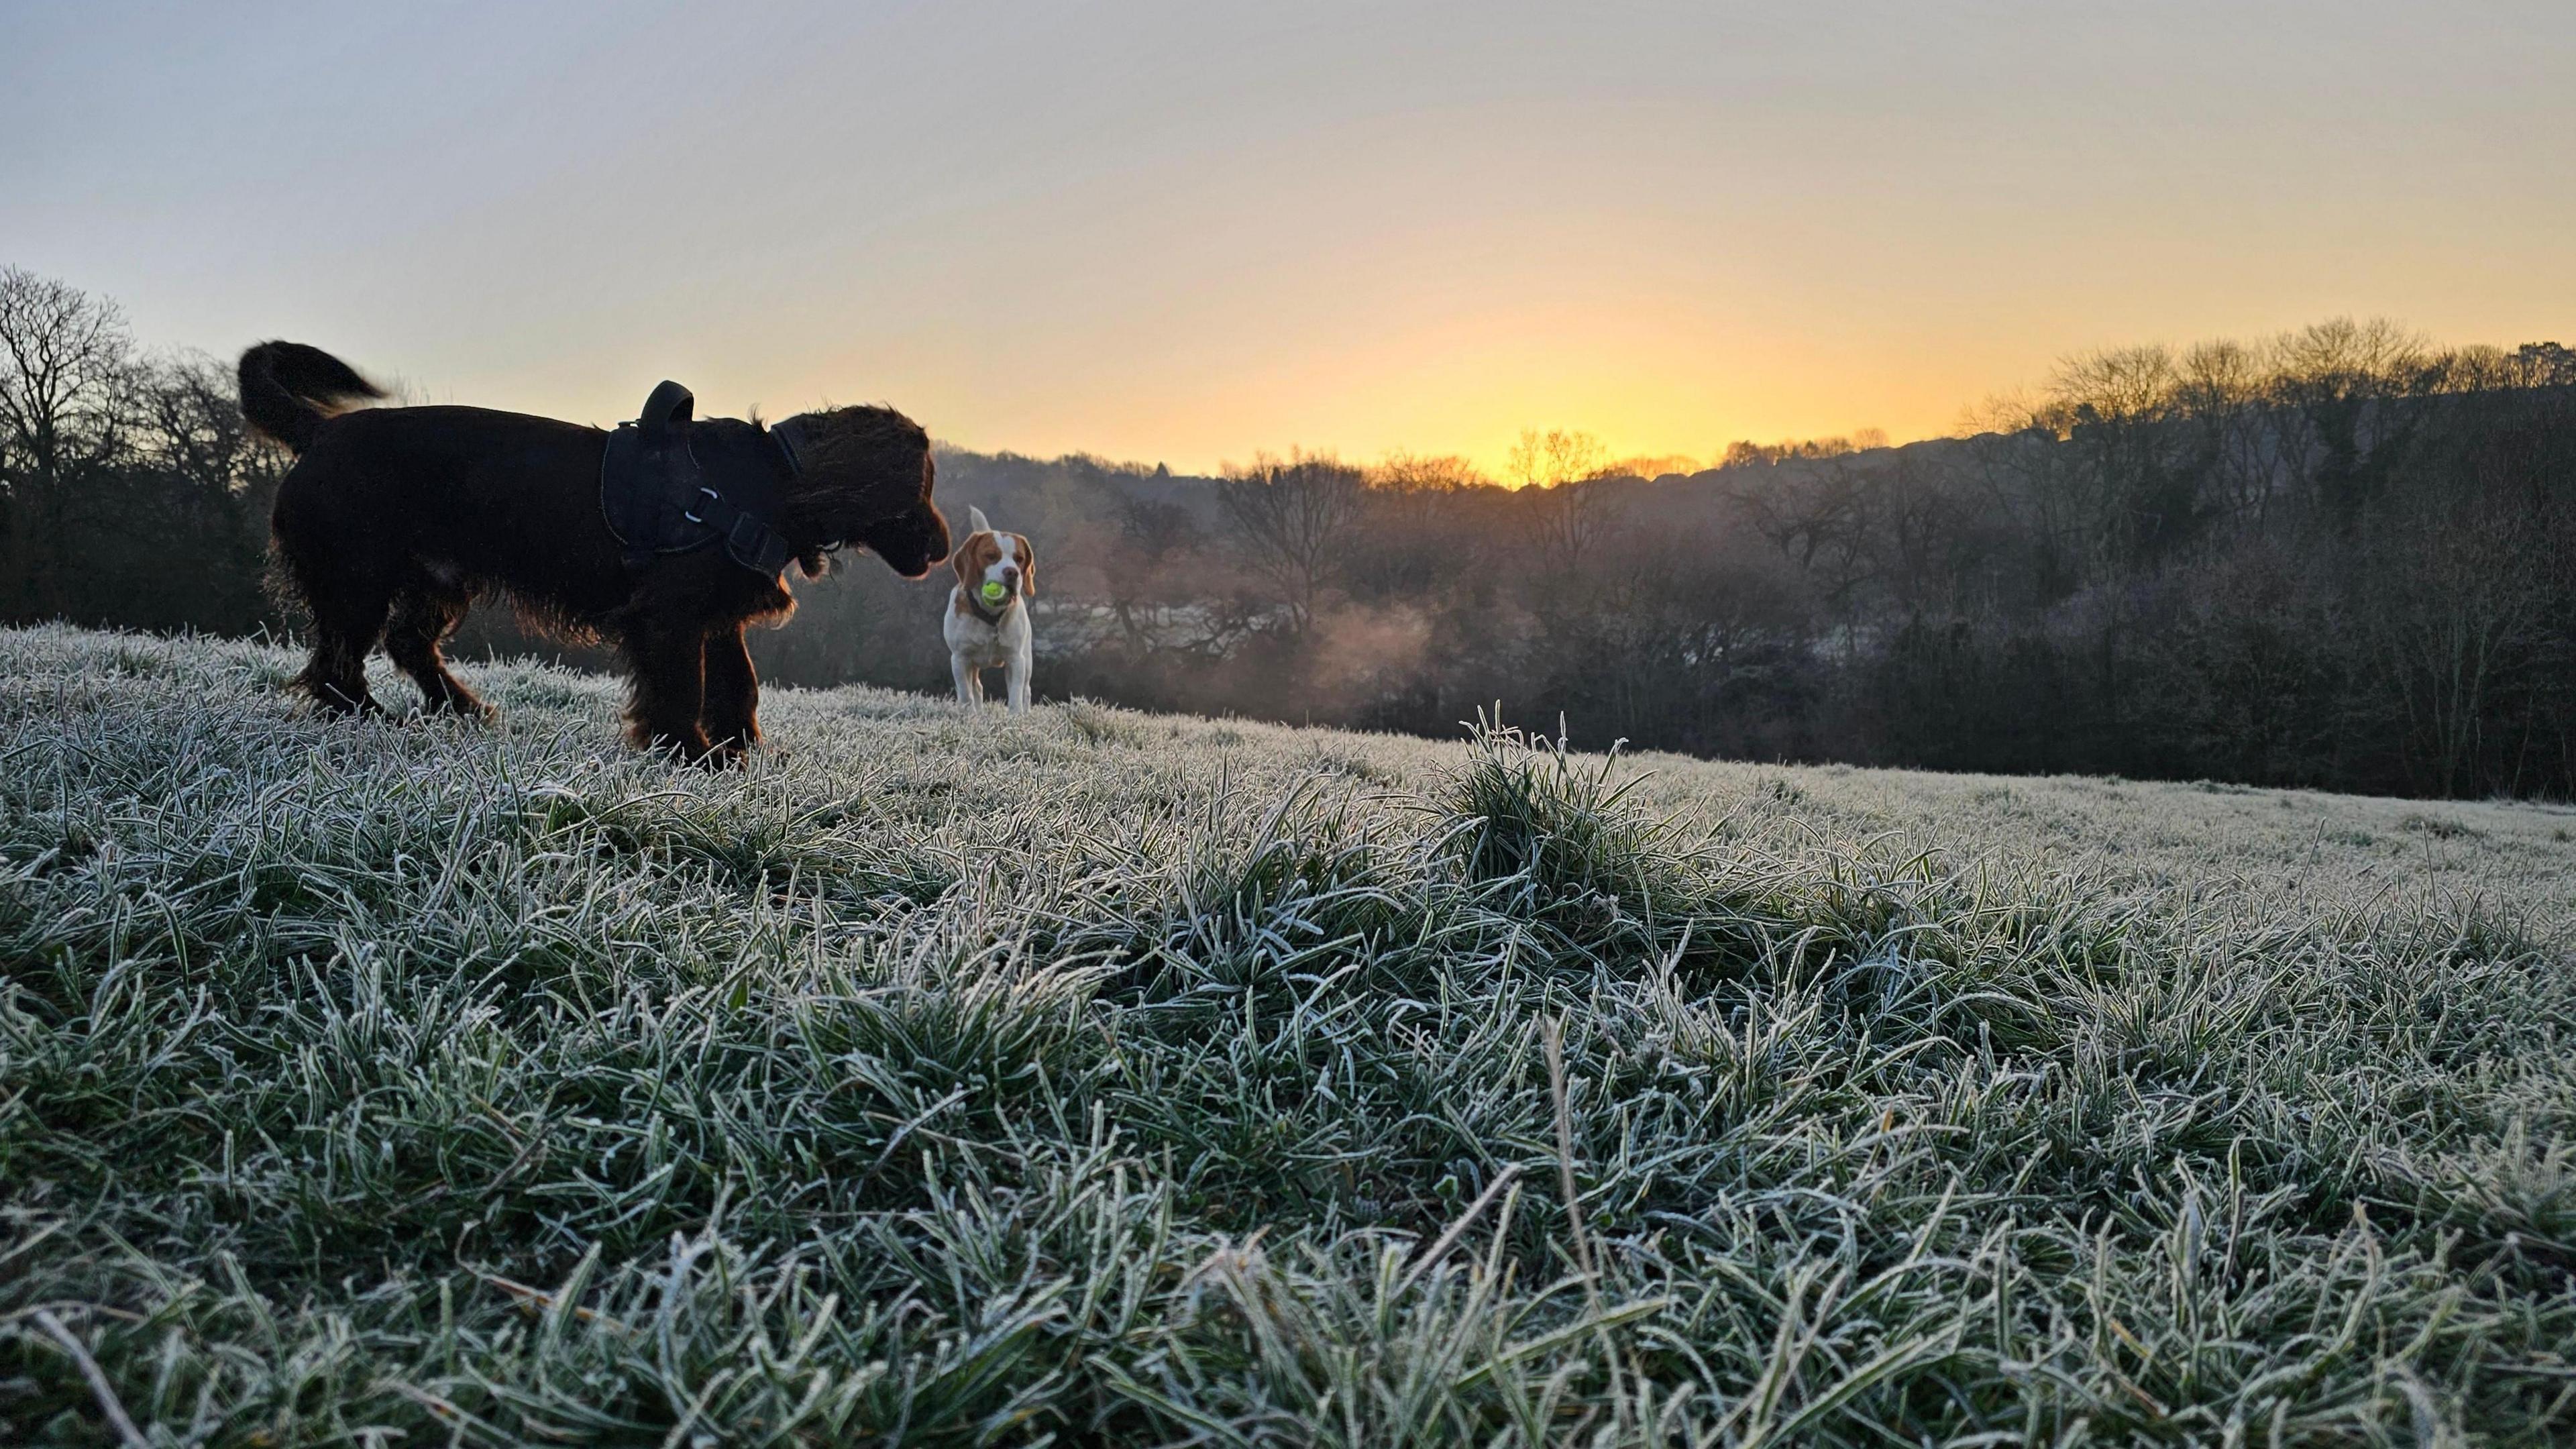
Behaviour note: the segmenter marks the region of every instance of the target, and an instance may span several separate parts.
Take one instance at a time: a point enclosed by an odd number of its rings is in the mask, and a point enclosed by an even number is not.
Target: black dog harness
[[[768,429],[732,420],[692,421],[693,395],[683,385],[665,380],[651,392],[637,421],[619,425],[610,435],[601,466],[600,505],[607,524],[624,547],[627,568],[640,570],[660,555],[691,551],[721,540],[733,561],[764,576],[777,576],[794,554],[775,526],[781,488],[799,472],[797,425],[793,418]]]

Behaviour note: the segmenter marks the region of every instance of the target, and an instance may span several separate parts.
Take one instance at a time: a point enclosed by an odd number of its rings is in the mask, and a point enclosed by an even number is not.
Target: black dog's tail
[[[240,408],[249,425],[298,454],[310,445],[323,422],[357,402],[383,398],[386,393],[334,356],[308,345],[270,340],[250,347],[238,361]]]

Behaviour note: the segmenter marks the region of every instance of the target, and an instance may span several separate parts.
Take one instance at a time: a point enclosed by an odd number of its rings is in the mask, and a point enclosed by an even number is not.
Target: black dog
[[[326,708],[374,710],[362,666],[381,636],[391,659],[421,687],[429,708],[484,716],[489,708],[447,670],[439,649],[477,596],[498,593],[563,634],[615,643],[630,668],[629,734],[638,743],[714,764],[737,760],[757,738],[757,678],[742,637],[746,623],[784,620],[796,606],[780,567],[791,557],[808,578],[819,576],[832,549],[863,545],[906,578],[922,578],[949,550],[948,526],[932,501],[933,465],[926,431],[892,408],[851,407],[800,415],[771,430],[727,419],[689,424],[699,450],[728,451],[754,470],[765,514],[748,525],[767,547],[707,546],[657,553],[630,548],[603,514],[603,462],[611,434],[558,420],[465,407],[342,408],[383,393],[329,353],[298,344],[272,341],[249,348],[238,364],[242,411],[251,425],[299,455],[278,491],[271,527],[286,579],[311,612],[314,652],[297,683]]]

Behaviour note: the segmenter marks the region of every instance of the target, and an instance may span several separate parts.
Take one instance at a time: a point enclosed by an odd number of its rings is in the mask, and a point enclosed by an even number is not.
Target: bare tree
[[[1200,524],[1187,508],[1170,500],[1120,495],[1114,509],[1115,533],[1102,532],[1094,546],[1102,553],[1099,572],[1105,596],[1121,633],[1132,647],[1149,650],[1159,636],[1166,607],[1180,599],[1203,599],[1208,592],[1194,569],[1179,566],[1199,555]]]
[[[1602,472],[1605,476],[1623,476],[1651,480],[1667,475],[1687,475],[1700,471],[1699,460],[1687,454],[1670,453],[1666,454],[1636,454],[1619,458],[1603,465]]]
[[[2429,355],[2424,339],[2382,318],[2359,322],[2340,317],[2281,337],[2273,345],[2273,398],[2283,406],[2275,411],[2293,438],[2292,455],[2315,501],[2338,523],[2349,528],[2364,507],[2380,494],[2388,470],[2397,457],[2417,411],[2387,406],[2389,400],[2420,390],[2428,381]]]
[[[121,313],[114,304],[16,267],[0,268],[0,489],[5,489],[7,514],[2,520],[14,556],[7,561],[22,590],[16,610],[40,618],[63,608],[69,563],[66,547],[75,495],[90,473],[113,460],[122,445],[124,413],[132,378],[132,344]]]
[[[2512,385],[2528,387],[2557,386],[2576,386],[2576,351],[2556,342],[2523,343],[2512,356]]]
[[[1883,428],[1864,427],[1851,434],[1805,439],[1786,439],[1769,445],[1741,439],[1728,443],[1715,466],[1722,469],[1774,466],[1785,461],[1830,459],[1889,447],[1889,438]],[[1963,432],[1979,431],[1980,409],[1971,407],[1963,420]],[[2002,405],[1992,399],[1982,406],[1987,413]]]
[[[1533,492],[1522,512],[1526,533],[1548,571],[1563,575],[1577,572],[1587,563],[1613,524],[1608,494],[1597,485],[1609,466],[1608,453],[1598,438],[1587,432],[1551,429],[1544,433],[1526,429],[1507,456],[1505,475],[1510,486]]]
[[[1454,455],[1422,455],[1394,450],[1366,471],[1373,528],[1382,543],[1399,538],[1419,540],[1436,531],[1436,519],[1453,510],[1461,495],[1469,490],[1493,490],[1494,482],[1466,458]]]
[[[1525,428],[1506,458],[1505,479],[1508,486],[1549,488],[1597,477],[1608,460],[1607,450],[1597,437],[1584,431],[1551,429],[1543,433]]]
[[[1329,584],[1365,504],[1366,474],[1328,455],[1293,451],[1287,461],[1259,453],[1248,467],[1227,466],[1217,495],[1222,511],[1252,567],[1277,586],[1290,612],[1292,628],[1301,635],[1311,627],[1320,593]]]
[[[197,540],[201,565],[214,563],[221,578],[252,581],[248,607],[256,607],[268,536],[267,515],[291,458],[250,431],[240,411],[233,369],[200,352],[160,357],[136,369],[131,403],[133,452],[147,469],[165,481],[157,487],[166,507],[207,529]]]
[[[2543,577],[2549,561],[2513,517],[2481,512],[2456,519],[2421,519],[2374,551],[2371,567],[2382,586],[2360,615],[2377,666],[2380,699],[2402,722],[2402,745],[2417,788],[2454,797],[2492,787],[2479,770],[2492,745],[2485,733],[2512,676],[2548,654],[2546,635],[2554,601]]]
[[[133,395],[132,442],[150,463],[212,502],[232,504],[272,483],[284,473],[285,455],[250,432],[242,418],[232,371],[220,362],[199,352],[162,357],[137,370]]]
[[[1368,470],[1367,481],[1371,487],[1392,494],[1443,494],[1470,488],[1491,487],[1493,482],[1468,460],[1457,455],[1419,455],[1397,450]]]
[[[2246,534],[2261,535],[2274,504],[2289,485],[2280,432],[2261,407],[2269,362],[2265,351],[2226,339],[2195,344],[2181,356],[2174,406],[2189,421],[2203,468],[2210,474],[2213,499]]]

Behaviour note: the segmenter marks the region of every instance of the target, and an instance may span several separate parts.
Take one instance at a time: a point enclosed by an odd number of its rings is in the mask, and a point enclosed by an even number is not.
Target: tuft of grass
[[[1104,705],[1086,699],[1076,698],[1066,703],[1059,712],[1064,723],[1072,733],[1090,745],[1141,748],[1147,743],[1145,732],[1136,718]]]
[[[2438,893],[2439,853],[2370,846],[2378,805],[2310,796],[2270,844],[2212,844],[2198,822],[2279,816],[2189,789],[2123,785],[2102,853],[2058,861],[2007,847],[2109,793],[2083,782],[2014,782],[1671,763],[1654,777],[1497,726],[1446,745],[1059,707],[970,725],[936,703],[872,691],[775,692],[764,712],[779,748],[724,776],[670,771],[617,745],[613,683],[526,664],[469,669],[510,711],[499,729],[313,718],[276,693],[293,660],[269,646],[33,629],[0,635],[0,1443],[278,1446],[327,1443],[1804,1445],[2558,1443],[2576,1436],[2575,974],[2545,888],[2484,902]],[[2260,893],[2292,861],[2352,851],[2346,894]],[[2459,806],[2489,840],[2537,839],[2538,813]],[[1940,823],[1882,828],[1871,798]],[[2157,832],[2188,844],[2114,868]]]
[[[1487,888],[1488,899],[1529,918],[1565,943],[1582,950],[1649,949],[1659,940],[1658,919],[1671,916],[1690,891],[1666,845],[1670,824],[1647,819],[1626,799],[1643,777],[1614,784],[1618,751],[1591,761],[1571,753],[1562,730],[1554,740],[1479,717],[1464,762],[1451,772],[1435,796],[1456,825],[1449,839],[1458,868],[1467,881]]]
[[[2396,827],[2402,831],[2423,834],[2442,840],[2483,838],[2485,832],[2452,819],[2420,813],[2410,812],[2399,819]]]

